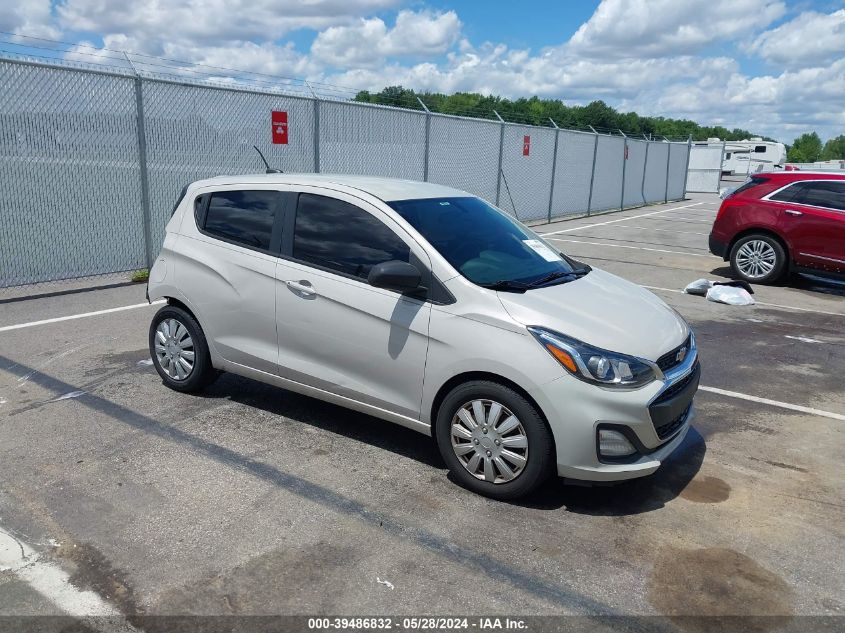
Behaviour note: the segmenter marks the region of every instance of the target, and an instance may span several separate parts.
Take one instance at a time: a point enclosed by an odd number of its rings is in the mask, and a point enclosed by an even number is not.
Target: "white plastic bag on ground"
[[[685,287],[684,292],[688,294],[701,296],[705,296],[708,290],[713,287],[713,282],[706,279],[699,279],[692,282]]]
[[[739,287],[721,285],[711,287],[706,294],[706,299],[712,301],[732,305],[752,305],[756,302],[751,295],[743,288]]]

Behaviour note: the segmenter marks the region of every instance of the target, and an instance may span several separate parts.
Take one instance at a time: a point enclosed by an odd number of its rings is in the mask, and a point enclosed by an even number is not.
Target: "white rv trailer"
[[[786,149],[783,143],[767,141],[763,141],[759,136],[739,141],[726,141],[724,151],[722,167],[723,174],[729,174],[746,175],[763,171],[770,171],[783,168],[786,158]],[[718,141],[718,139],[708,139],[708,141]]]

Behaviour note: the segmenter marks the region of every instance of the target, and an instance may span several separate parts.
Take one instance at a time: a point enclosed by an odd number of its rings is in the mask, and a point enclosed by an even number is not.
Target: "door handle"
[[[304,296],[313,296],[317,294],[311,283],[306,280],[294,281],[293,280],[284,282],[290,289]]]
[[[790,209],[786,209],[784,212],[789,215],[794,216],[801,216],[804,214],[800,211]]]

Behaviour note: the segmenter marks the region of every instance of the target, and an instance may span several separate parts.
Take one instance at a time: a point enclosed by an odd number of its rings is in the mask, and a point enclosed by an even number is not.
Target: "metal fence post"
[[[691,155],[692,139],[691,133],[688,138],[687,148],[688,148],[686,164],[686,170],[684,174],[684,178],[683,191],[682,195],[684,200],[686,197],[686,191],[688,178],[690,159]]]
[[[626,167],[628,158],[627,154],[628,154],[627,136],[621,129],[617,131],[619,131],[622,135],[624,139],[623,159],[622,168],[622,190],[620,204],[620,211],[624,209],[625,183]]]
[[[314,165],[314,173],[320,173],[320,101],[318,96],[309,82],[305,81],[305,83],[312,95],[313,101],[313,114],[314,122],[313,143]]]
[[[643,201],[644,205],[647,204],[644,189],[648,164],[649,150],[650,146],[650,142],[648,138],[643,133],[643,136],[646,141],[646,150],[644,163],[642,180],[641,189],[641,194]]]
[[[424,102],[417,95],[417,100],[423,108],[426,114],[425,135],[424,158],[424,171],[423,180],[428,182],[429,178],[430,145],[431,116],[431,112]]]
[[[138,142],[140,177],[142,219],[143,225],[144,252],[146,268],[151,268],[153,262],[151,228],[151,218],[148,169],[144,120],[143,93],[142,79],[125,50],[124,55],[135,76],[134,81],[136,108],[136,127]]]
[[[669,176],[671,160],[671,149],[672,145],[670,141],[664,136],[664,140],[668,146],[666,166],[665,193],[664,199],[664,203],[668,203],[668,198]]]
[[[554,122],[552,118],[548,118],[555,129],[555,139],[554,144],[551,177],[547,221],[551,223],[554,190],[556,170],[556,162],[558,150],[558,146],[560,129],[558,125]]]
[[[587,209],[587,216],[591,216],[591,205],[592,201],[595,176],[596,159],[597,159],[598,142],[599,136],[597,131],[592,126],[588,126],[594,134],[594,144],[592,162]]]
[[[503,166],[503,149],[504,143],[505,123],[503,118],[494,110],[493,112],[500,122],[500,141],[498,161],[496,196],[495,203],[498,208],[500,200],[501,177]]]

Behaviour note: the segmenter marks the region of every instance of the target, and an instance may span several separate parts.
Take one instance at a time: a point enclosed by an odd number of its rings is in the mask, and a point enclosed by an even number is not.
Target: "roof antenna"
[[[253,145],[254,148],[258,153],[265,165],[266,171],[264,172],[268,174],[273,173],[283,173],[283,171],[279,169],[271,168],[268,163],[265,157],[259,148],[255,145]]]

